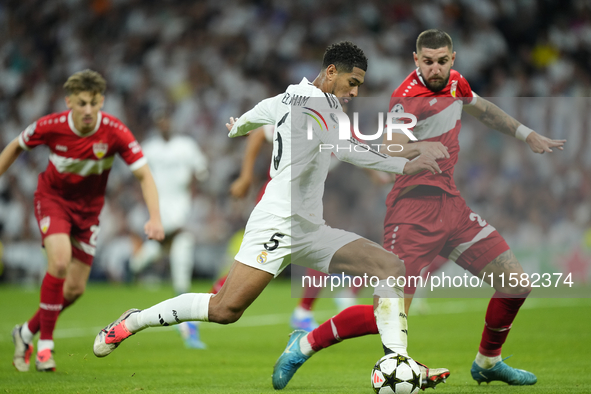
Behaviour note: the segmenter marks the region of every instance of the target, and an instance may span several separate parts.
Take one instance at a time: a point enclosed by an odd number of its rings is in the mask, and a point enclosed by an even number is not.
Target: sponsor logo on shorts
[[[102,159],[105,155],[107,152],[108,148],[108,144],[106,143],[102,143],[102,141],[98,141],[100,142],[93,144],[93,151],[95,155],[98,159]]]
[[[265,251],[261,252],[257,257],[257,262],[261,264],[265,264],[267,260],[268,253]]]
[[[40,220],[40,228],[43,234],[46,234],[49,228],[50,224],[50,217],[46,216]]]

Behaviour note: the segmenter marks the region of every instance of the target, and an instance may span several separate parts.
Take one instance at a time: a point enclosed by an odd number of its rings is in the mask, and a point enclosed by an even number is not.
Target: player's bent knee
[[[239,319],[245,311],[245,307],[238,305],[229,305],[222,300],[218,300],[216,296],[215,296],[211,298],[209,306],[208,317],[209,321],[224,325],[233,323],[239,320]]]
[[[210,309],[209,318],[210,322],[213,322],[224,325],[235,323],[242,315],[244,311],[240,310],[224,309],[226,310],[217,310],[213,312]]]
[[[523,286],[519,285],[515,286],[510,286],[506,284],[505,283],[505,287],[500,287],[500,285],[498,289],[496,285],[494,289],[502,293],[514,295],[521,294],[529,293],[532,289],[531,286]]]
[[[68,262],[58,260],[54,260],[54,261],[49,260],[48,263],[48,270],[51,274],[60,278],[62,278],[66,277],[67,273]]]
[[[406,271],[403,261],[394,254],[390,252],[384,252],[380,259],[377,260],[376,274],[373,274],[381,279],[386,279],[389,277],[396,277],[404,276]]]

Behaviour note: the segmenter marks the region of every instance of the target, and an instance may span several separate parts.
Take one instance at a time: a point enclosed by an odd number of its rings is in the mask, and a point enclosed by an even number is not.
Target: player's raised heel
[[[50,349],[43,349],[37,353],[37,356],[35,362],[36,367],[37,371],[42,372],[52,372],[56,370],[56,364],[53,355],[54,351]]]
[[[300,349],[300,339],[308,333],[303,330],[295,330],[290,334],[290,338],[284,351],[275,364],[272,377],[272,381],[274,389],[279,390],[287,386],[288,383],[301,365],[311,357],[303,354]]]
[[[492,381],[501,381],[509,384],[510,385],[532,385],[537,382],[537,378],[533,373],[523,370],[514,368],[509,366],[502,361],[498,361],[492,368],[488,369],[483,368],[477,365],[474,361],[471,370],[471,374],[474,380],[475,380],[480,384],[483,382],[489,383]]]
[[[30,363],[30,358],[33,352],[33,345],[25,343],[21,335],[21,325],[16,325],[12,331],[12,338],[15,348],[13,359],[13,364],[17,370],[21,372],[25,372],[29,371]]]
[[[118,347],[121,342],[133,334],[129,332],[125,326],[125,321],[131,314],[140,312],[140,309],[130,309],[125,312],[116,320],[108,325],[98,333],[94,342],[93,351],[96,357],[105,357]]]
[[[418,364],[421,371],[422,384],[421,389],[424,390],[427,388],[435,388],[438,384],[447,382],[445,381],[450,375],[450,371],[445,368],[430,368],[423,364],[415,360],[416,363]]]

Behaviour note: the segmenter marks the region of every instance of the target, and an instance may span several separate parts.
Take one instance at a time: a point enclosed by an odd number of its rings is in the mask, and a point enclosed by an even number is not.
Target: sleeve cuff
[[[22,133],[20,133],[18,139],[19,145],[23,150],[30,151],[31,149],[31,148],[27,146],[23,139]]]
[[[477,102],[477,98],[479,97],[473,90],[472,92],[473,96],[471,101],[469,102],[467,102],[463,105],[473,105]]]
[[[129,168],[132,172],[142,167],[146,164],[147,164],[147,160],[146,157],[142,157],[133,163],[128,165]]]

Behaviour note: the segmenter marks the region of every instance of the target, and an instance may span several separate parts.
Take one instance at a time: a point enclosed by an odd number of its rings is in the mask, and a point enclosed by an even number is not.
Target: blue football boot
[[[290,334],[290,338],[284,351],[275,364],[272,377],[272,381],[274,389],[278,390],[282,389],[286,386],[300,366],[311,357],[303,354],[300,349],[300,339],[308,333],[303,330],[295,330]]]
[[[504,363],[504,362],[508,357],[498,362],[492,368],[486,369],[478,366],[476,362],[473,362],[471,370],[471,374],[474,380],[475,380],[480,384],[483,382],[489,383],[492,381],[501,381],[509,384],[510,385],[532,385],[537,382],[537,378],[533,373],[523,370],[511,367]]]

